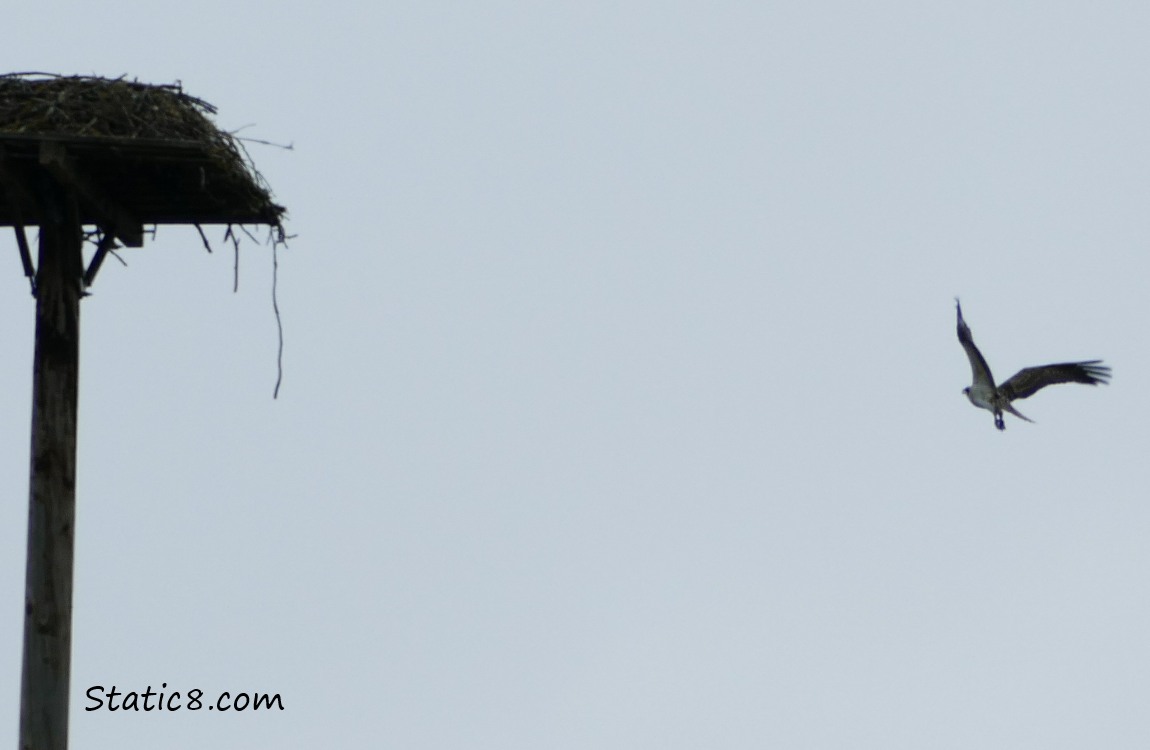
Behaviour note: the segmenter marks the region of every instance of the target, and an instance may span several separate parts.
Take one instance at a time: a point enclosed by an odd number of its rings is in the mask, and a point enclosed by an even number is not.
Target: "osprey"
[[[1106,384],[1110,377],[1110,369],[1098,360],[1044,365],[1022,369],[1003,384],[996,386],[989,366],[974,343],[970,329],[964,321],[960,304],[956,297],[957,319],[957,334],[971,365],[973,383],[962,391],[975,406],[991,411],[994,415],[996,428],[1004,431],[1003,411],[1008,412],[1028,422],[1034,422],[1013,408],[1011,402],[1017,399],[1027,398],[1048,385],[1073,382],[1093,385]]]

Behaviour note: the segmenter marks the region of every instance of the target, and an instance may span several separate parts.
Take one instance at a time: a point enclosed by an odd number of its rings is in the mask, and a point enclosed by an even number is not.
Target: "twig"
[[[199,234],[203,244],[208,253],[212,253],[212,249],[208,240],[200,224],[196,223],[194,225],[197,230]]]
[[[285,150],[294,150],[294,143],[284,144],[261,139],[244,137],[239,136],[239,133],[251,127],[254,127],[255,123],[249,123],[227,132],[229,135],[238,140],[263,145],[275,147]]]
[[[283,150],[294,150],[294,141],[287,144],[279,143],[261,139],[236,136],[237,140],[279,148]]]
[[[277,324],[278,338],[277,367],[277,378],[273,394],[273,399],[278,398],[278,394],[282,380],[283,372],[283,350],[284,346],[283,329],[280,311],[278,305],[277,291],[278,287],[278,249],[279,243],[273,243],[273,275],[272,294],[273,308]]]
[[[234,278],[233,285],[233,293],[238,293],[238,276],[239,254],[239,243],[238,236],[235,234],[233,225],[229,224],[224,236],[224,242],[231,241],[233,245],[234,253],[234,261],[233,274]]]

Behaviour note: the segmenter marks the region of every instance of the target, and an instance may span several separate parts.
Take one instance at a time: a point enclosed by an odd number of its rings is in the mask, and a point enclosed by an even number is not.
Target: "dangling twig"
[[[197,230],[199,234],[203,244],[208,253],[212,253],[212,249],[210,244],[200,224],[196,223],[194,225]]]
[[[272,294],[273,308],[277,324],[278,338],[277,367],[277,378],[273,394],[273,399],[278,398],[278,393],[282,381],[283,369],[283,350],[284,346],[283,329],[280,311],[278,305],[277,293],[278,285],[278,249],[279,243],[273,243],[273,275]]]
[[[238,293],[238,276],[239,254],[239,241],[237,235],[235,234],[233,225],[229,224],[224,236],[225,243],[230,240],[233,244],[234,256],[233,277],[234,275],[233,288],[233,293]]]

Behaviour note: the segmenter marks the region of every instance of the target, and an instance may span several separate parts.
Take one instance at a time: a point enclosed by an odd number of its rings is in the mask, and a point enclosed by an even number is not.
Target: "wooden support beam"
[[[76,200],[70,191],[54,189],[46,199],[56,204],[41,206],[41,216],[56,218],[41,221],[37,288],[27,561],[19,740],[21,750],[67,750],[71,644],[79,349],[79,308],[83,267],[81,248],[83,240]]]
[[[38,214],[36,202],[18,172],[13,166],[5,146],[0,143],[0,186],[12,208],[11,212],[16,221],[13,226],[24,274],[29,280],[32,295],[36,296],[35,270],[32,263],[31,254],[26,235],[24,221],[28,218]]]
[[[83,283],[85,288],[90,287],[107,254],[115,245],[115,235],[111,232],[104,228],[101,228],[103,233],[99,241],[95,252],[83,277]]]
[[[15,220],[13,224],[17,226],[28,223],[28,219],[38,215],[38,204],[25,182],[26,178],[26,173],[17,167],[4,144],[0,142],[0,188],[11,207],[11,212]]]
[[[143,247],[143,226],[129,212],[102,193],[77,167],[69,157],[63,144],[56,141],[46,140],[40,143],[39,161],[53,176],[61,184],[76,191],[104,217],[100,224],[111,229],[114,235],[127,247]]]

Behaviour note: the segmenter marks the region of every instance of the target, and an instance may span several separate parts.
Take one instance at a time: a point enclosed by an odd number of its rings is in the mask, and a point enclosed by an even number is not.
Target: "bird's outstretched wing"
[[[956,298],[957,320],[957,332],[958,338],[966,353],[971,366],[973,385],[983,385],[994,388],[994,381],[991,371],[986,361],[974,343],[970,329],[963,319],[961,307],[958,298]]]
[[[1064,383],[1080,383],[1092,385],[1107,384],[1111,374],[1110,367],[1101,364],[1101,359],[1081,362],[1051,364],[1042,366],[1026,368],[1017,373],[999,387],[1000,394],[1010,401],[1029,397],[1039,390],[1050,385]]]

